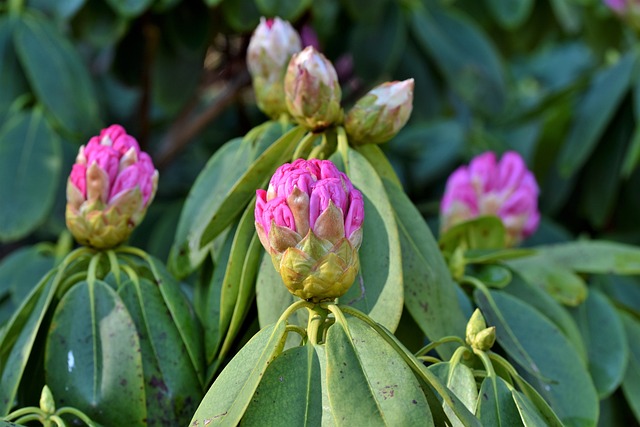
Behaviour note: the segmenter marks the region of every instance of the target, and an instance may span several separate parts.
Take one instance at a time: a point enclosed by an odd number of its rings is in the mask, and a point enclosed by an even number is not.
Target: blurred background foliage
[[[54,264],[69,241],[56,242],[64,229],[65,185],[77,148],[109,123],[120,123],[150,152],[160,172],[159,192],[143,223],[135,232],[131,243],[166,261],[184,201],[197,176],[213,153],[226,141],[241,136],[266,119],[254,103],[244,58],[248,41],[261,16],[278,16],[291,21],[309,42],[315,33],[322,51],[335,62],[344,88],[343,103],[346,108],[378,82],[415,78],[414,110],[409,123],[395,139],[383,146],[412,200],[437,232],[438,204],[448,175],[454,167],[487,150],[521,152],[541,186],[542,226],[526,245],[561,242],[580,237],[602,238],[640,245],[640,125],[640,81],[636,32],[598,0],[49,0],[0,0],[0,277],[11,279],[0,280],[0,326],[28,292],[20,283],[31,283]],[[621,280],[605,277],[595,283],[619,306],[640,313],[640,294]],[[605,403],[602,415],[617,414],[614,404]],[[19,277],[15,273],[24,262],[32,266]]]

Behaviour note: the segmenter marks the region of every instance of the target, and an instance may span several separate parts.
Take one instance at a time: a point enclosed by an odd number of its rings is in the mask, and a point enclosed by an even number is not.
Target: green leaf
[[[220,211],[227,200],[243,177],[247,179],[247,173],[256,159],[262,159],[261,154],[267,150],[270,146],[285,130],[278,122],[267,122],[253,133],[242,139],[238,138],[232,140],[223,145],[210,159],[192,186],[182,211],[168,262],[170,270],[179,277],[185,277],[193,271],[203,260],[209,251],[208,247],[200,248],[202,235],[213,215]],[[258,177],[260,182],[253,188],[253,192],[267,177],[264,171],[264,177]],[[223,219],[228,225],[233,223],[234,217]],[[256,193],[252,193],[246,200],[247,204]],[[237,213],[239,214],[244,207],[239,205]]]
[[[17,113],[0,128],[0,206],[0,241],[12,241],[28,235],[47,218],[53,205],[60,176],[62,163],[62,155],[59,140],[47,124],[42,114],[36,110],[29,113]]]
[[[389,2],[385,10],[384,26],[378,22],[354,22],[349,43],[349,50],[353,56],[355,74],[364,79],[372,81],[379,80],[380,76],[386,74],[395,69],[406,44],[407,34],[405,23],[399,7],[393,2]]]
[[[143,12],[149,7],[153,0],[106,0],[107,3],[116,11],[121,15],[125,17],[131,18],[141,14]]]
[[[360,22],[367,22],[371,23],[380,22],[385,18],[384,13],[388,0],[383,0],[372,2],[365,0],[343,0],[340,2],[353,21]]]
[[[68,20],[74,16],[78,10],[82,7],[86,0],[58,0],[54,2],[46,0],[29,0],[29,7],[37,9],[48,15],[53,15],[59,20],[64,21]]]
[[[534,5],[534,0],[487,0],[490,11],[501,26],[506,29],[514,29],[523,24],[525,20],[529,17]]]
[[[426,54],[431,57],[452,89],[467,102],[477,109],[493,114],[499,113],[503,109],[506,95],[504,72],[497,52],[491,42],[472,20],[461,14],[452,12],[450,8],[445,9],[434,5],[428,9],[413,11],[409,17],[413,34]]]
[[[35,246],[24,247],[9,254],[0,261],[0,307],[8,307],[6,319],[0,310],[0,324],[3,324],[28,295],[38,284],[42,278],[54,267],[54,258],[43,251],[39,244]]]
[[[0,416],[8,414],[15,401],[18,388],[21,381],[38,332],[56,291],[59,281],[56,275],[57,270],[51,270],[40,282],[19,307],[0,334],[0,385]]]
[[[627,91],[629,87],[631,78],[637,59],[635,53],[629,52],[612,67],[602,70],[596,74],[582,101],[577,108],[570,133],[559,154],[559,166],[561,174],[567,177],[572,176],[586,161],[595,148],[597,143]]]
[[[547,293],[537,286],[533,285],[523,279],[515,273],[510,284],[504,291],[524,301],[544,315],[558,327],[564,334],[567,339],[571,342],[583,361],[586,363],[588,359],[586,346],[583,341],[581,332],[569,312]]]
[[[629,357],[627,366],[622,384],[622,391],[637,421],[640,421],[640,322],[637,317],[634,317],[624,312],[619,311],[620,316],[624,324],[629,348]]]
[[[508,427],[522,425],[519,413],[513,398],[511,389],[507,383],[503,378],[497,376],[495,377],[488,377],[483,380],[478,395],[478,399],[476,409],[476,415],[485,426]]]
[[[621,174],[623,178],[629,178],[640,162],[640,125],[636,125],[633,134],[632,138],[627,148],[627,150],[624,156],[624,162],[622,167]],[[637,89],[636,93],[639,91]]]
[[[210,242],[232,222],[234,218],[242,212],[244,208],[255,195],[256,189],[271,177],[274,171],[292,155],[292,150],[306,132],[305,128],[299,126],[289,131],[270,145],[263,153],[258,156],[244,173],[233,185],[224,196],[217,210],[211,212],[209,222],[203,232],[200,241],[201,248]],[[233,167],[238,168],[236,163]]]
[[[474,268],[473,276],[481,281],[490,288],[499,289],[503,288],[510,284],[512,280],[512,275],[510,270],[503,266],[495,264],[489,264],[485,265],[480,265]]]
[[[365,218],[363,226],[363,242],[359,251],[360,263],[360,275],[345,295],[340,298],[340,302],[359,309],[392,331],[398,326],[403,307],[403,295],[401,246],[398,233],[398,227],[393,214],[393,209],[381,180],[374,169],[362,155],[353,149],[348,149],[348,174],[354,186],[362,192],[365,206]],[[361,275],[362,283],[358,280]]]
[[[571,306],[576,306],[583,302],[587,296],[587,289],[586,284],[582,278],[570,270],[568,265],[551,256],[549,252],[540,247],[536,255],[529,257],[506,261],[506,264],[517,273],[526,281],[544,290],[560,303]]]
[[[474,411],[478,398],[478,392],[475,379],[472,370],[462,363],[448,363],[448,368],[447,372],[446,385],[460,400],[470,411]],[[445,411],[451,420],[454,426],[461,426],[463,425],[455,416],[451,408],[445,405]]]
[[[575,241],[562,244],[537,247],[539,253],[543,252],[547,257],[555,259],[557,263],[564,265],[577,272],[591,274],[606,274],[611,273],[623,275],[635,275],[640,274],[640,247],[615,242],[601,241]]]
[[[291,304],[300,299],[290,293],[283,282],[281,277],[274,267],[273,263],[269,254],[263,251],[263,255],[258,270],[256,284],[256,298],[259,323],[262,328],[277,321],[281,315]],[[305,327],[307,323],[308,317],[303,310],[299,310],[288,319],[290,323]]]
[[[440,237],[439,244],[444,253],[452,253],[459,247],[466,249],[499,249],[505,247],[506,236],[506,232],[503,224],[500,218],[496,216],[482,216],[454,225],[443,233]]]
[[[254,0],[234,0],[232,1],[223,1],[221,7],[225,22],[229,24],[234,31],[238,32],[250,32],[257,26],[261,15]],[[218,0],[207,0],[209,4],[218,2]]]
[[[274,359],[266,371],[242,420],[242,426],[275,426],[284,424],[294,426],[322,426],[323,396],[321,370],[319,356],[309,342],[306,346],[295,347],[284,352]]]
[[[403,191],[396,188],[385,179],[385,189],[393,206],[400,236],[402,255],[402,269],[406,307],[427,337],[432,340],[436,340],[444,336],[453,335],[463,336],[466,320],[458,303],[456,292],[456,285],[453,281],[445,261],[429,228],[418,211]],[[439,345],[438,350],[444,356],[450,356],[452,348]]]
[[[47,112],[55,119],[57,125],[73,133],[85,135],[94,133],[100,126],[97,101],[88,71],[74,47],[58,31],[50,22],[36,15],[24,14],[18,24],[14,36],[15,47],[29,82],[40,102],[47,108]]]
[[[558,21],[564,30],[569,33],[576,33],[580,28],[582,23],[581,18],[582,14],[580,13],[582,5],[575,3],[571,0],[551,0],[550,2],[555,16]]]
[[[152,271],[155,282],[162,296],[165,306],[174,322],[182,340],[185,345],[193,367],[197,373],[201,383],[204,383],[204,372],[205,368],[204,353],[202,338],[202,331],[195,314],[194,310],[189,303],[186,296],[182,291],[178,282],[169,273],[161,262],[153,257],[149,256],[147,260]]]
[[[521,420],[525,427],[543,427],[548,425],[544,417],[540,412],[524,394],[516,390],[512,390],[512,396],[520,416]]]
[[[423,392],[411,369],[390,345],[364,322],[359,319],[350,317],[345,325],[338,322],[329,328],[325,347],[327,359],[327,384],[329,401],[336,425],[357,425],[368,426],[396,424],[401,425],[432,425],[430,409]]]
[[[526,370],[525,376],[550,405],[565,425],[572,426],[593,425],[597,422],[598,408],[598,397],[586,367],[577,352],[558,328],[536,310],[519,299],[499,291],[490,291],[490,298],[482,292],[475,291],[474,296],[486,319],[488,324],[496,326],[497,341],[510,357]]]
[[[373,144],[365,144],[356,147],[356,150],[371,164],[385,184],[388,193],[391,193],[388,184],[392,184],[399,189],[402,189],[402,185],[386,155],[382,150],[379,145]]]
[[[13,31],[16,23],[6,15],[0,18],[0,86],[2,89],[0,92],[0,123],[4,122],[3,117],[17,98],[21,95],[29,92],[29,88],[24,78],[24,76],[19,64],[13,44]]]
[[[68,291],[57,306],[47,338],[47,347],[45,355],[46,382],[57,399],[84,412],[92,419],[104,425],[118,425],[145,426],[147,415],[145,400],[145,386],[139,338],[133,321],[121,299],[109,285],[99,280],[92,284],[80,282]]]
[[[606,398],[617,389],[623,379],[629,353],[623,324],[614,307],[608,299],[600,292],[595,289],[590,289],[588,298],[585,303],[571,310],[581,332],[588,351],[589,365],[589,370],[600,399]]]
[[[263,329],[250,340],[234,357],[220,374],[201,402],[189,425],[225,426],[238,425],[252,399],[254,394],[263,376],[269,365],[277,355],[278,349],[285,335],[285,322],[280,322]]]
[[[294,1],[288,0],[254,0],[261,14],[265,16],[277,16],[287,21],[294,22],[299,19],[302,14],[311,6],[312,2],[311,0],[298,0]]]

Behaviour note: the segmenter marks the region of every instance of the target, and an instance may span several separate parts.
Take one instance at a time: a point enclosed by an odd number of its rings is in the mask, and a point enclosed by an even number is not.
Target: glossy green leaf
[[[186,296],[182,291],[178,282],[169,273],[161,262],[154,258],[149,256],[147,260],[152,271],[155,283],[161,293],[165,306],[174,322],[182,341],[186,347],[188,355],[201,383],[204,383],[204,374],[205,366],[201,327],[197,320],[194,310],[188,301]]]
[[[317,426],[322,425],[323,395],[319,355],[311,344],[287,350],[273,360],[263,377],[246,411],[242,421],[242,426],[273,426],[285,423],[294,426]]]
[[[480,420],[484,426],[509,427],[515,427],[522,424],[516,405],[512,396],[512,392],[508,384],[503,378],[497,376],[495,377],[488,377],[483,380],[478,393],[478,399],[476,409],[476,415]]]
[[[515,273],[510,284],[504,291],[526,302],[545,316],[561,330],[567,339],[571,342],[583,361],[587,363],[588,359],[587,350],[580,331],[573,318],[568,311],[546,292],[539,287],[531,284]]]
[[[587,289],[586,284],[582,278],[573,272],[567,264],[562,262],[555,257],[550,256],[549,252],[540,248],[537,255],[530,257],[506,261],[506,264],[528,282],[544,290],[559,302],[566,305],[575,306],[583,302],[587,296]]]
[[[392,184],[399,189],[401,189],[402,185],[395,172],[384,151],[383,152],[379,145],[373,144],[365,144],[356,147],[356,150],[370,163],[382,180],[388,193],[391,194],[390,188],[388,184]]]
[[[100,127],[97,101],[88,70],[75,49],[58,31],[50,22],[36,15],[24,14],[16,28],[14,41],[16,50],[29,82],[40,102],[47,108],[47,112],[56,120],[57,125],[73,133],[86,135],[95,133],[96,128]]]
[[[385,180],[385,188],[393,206],[399,231],[402,253],[403,280],[406,306],[413,318],[428,338],[434,340],[450,335],[463,336],[466,320],[459,305],[455,289],[456,285],[453,281],[445,261],[429,228],[418,211],[401,189],[395,188]],[[452,348],[440,345],[437,350],[445,355],[450,355]]]
[[[343,324],[337,322],[328,329],[326,345],[327,367],[327,384],[329,401],[336,425],[360,425],[373,426],[394,423],[401,425],[432,425],[429,407],[423,392],[409,367],[395,350],[365,323],[356,318],[348,318],[348,331]]]
[[[141,14],[143,12],[150,6],[153,0],[106,0],[107,3],[116,11],[121,15],[125,17],[134,17]]]
[[[32,112],[13,115],[0,129],[0,206],[0,241],[11,241],[23,237],[31,232],[47,218],[53,205],[60,176],[62,163],[62,155],[59,140],[49,127],[42,114],[37,110]]]
[[[451,8],[431,7],[413,11],[409,17],[413,33],[422,48],[433,60],[453,91],[477,109],[495,114],[503,109],[506,98],[504,72],[495,48],[483,32],[469,19],[461,14],[453,12]]]
[[[262,251],[262,246],[257,234],[253,232],[244,253],[240,253],[236,259],[243,260],[240,277],[237,280],[237,293],[235,303],[229,321],[228,330],[220,351],[220,358],[226,355],[234,341],[250,308],[255,292],[255,281]],[[254,226],[253,217],[253,207],[247,209],[247,216],[251,218],[250,224],[252,231]],[[227,303],[223,292],[222,301],[223,304]]]
[[[48,254],[44,253],[41,247],[38,245],[21,248],[4,257],[0,262],[0,307],[7,307],[7,312],[6,317],[0,309],[0,324],[4,323],[26,297],[38,284],[41,280],[54,266],[54,258]]]
[[[534,0],[487,0],[490,12],[491,12],[501,26],[507,29],[514,29],[519,26],[529,17],[534,5]]]
[[[392,331],[398,326],[403,307],[403,294],[401,248],[397,224],[394,217],[392,207],[381,180],[367,160],[355,150],[349,149],[348,155],[349,164],[347,172],[354,186],[362,192],[364,200],[365,216],[363,227],[363,242],[359,251],[360,261],[360,274],[348,292],[340,298],[340,302],[354,307],[362,311]]]
[[[145,278],[138,281],[131,281],[123,283],[118,292],[131,316],[139,337],[141,360],[143,366],[148,424],[160,423],[169,423],[173,425],[186,425],[197,408],[197,404],[203,394],[201,382],[189,356],[187,348],[177,327],[173,320],[158,286]]]
[[[104,425],[118,425],[145,426],[148,415],[145,403],[145,385],[139,337],[134,322],[120,298],[110,286],[97,280],[94,284],[79,282],[65,294],[57,306],[47,338],[45,358],[46,381],[57,399],[84,412],[92,419]]]
[[[502,248],[498,249],[473,249],[464,252],[464,258],[466,262],[472,264],[493,263],[501,261],[520,258],[534,255],[537,251],[533,248],[530,249],[526,248]]]
[[[8,414],[14,402],[18,388],[24,374],[25,369],[38,332],[56,291],[59,281],[56,277],[56,270],[52,270],[38,284],[15,312],[0,334],[0,385],[0,417]]]
[[[461,363],[449,364],[447,372],[446,385],[460,400],[470,411],[474,411],[478,397],[478,391],[472,370],[467,366]],[[445,411],[451,420],[454,426],[461,426],[463,425],[455,416],[451,408],[445,405]]]
[[[621,174],[623,178],[629,178],[632,173],[637,167],[640,162],[640,125],[636,125],[633,134],[631,141],[628,146],[624,158],[624,163],[622,169]],[[639,91],[637,89],[636,93]]]
[[[265,16],[277,16],[287,21],[294,22],[311,6],[312,0],[298,0],[294,1],[288,0],[254,0],[261,14]]]
[[[3,117],[17,98],[21,95],[29,92],[29,88],[24,78],[23,72],[20,67],[13,44],[13,31],[15,24],[7,15],[0,17],[0,86],[3,90],[0,90],[0,123],[4,122]]]
[[[595,276],[592,281],[591,286],[598,289],[609,297],[616,305],[640,316],[640,282],[635,276],[622,276],[610,274]]]
[[[581,27],[581,16],[580,11],[581,5],[575,3],[570,0],[552,0],[550,1],[555,17],[566,32],[575,32]]]
[[[185,277],[195,269],[202,261],[210,249],[200,247],[202,235],[210,220],[215,213],[221,211],[223,205],[235,187],[247,173],[253,163],[285,130],[279,123],[268,122],[255,132],[259,136],[247,135],[244,139],[236,138],[226,143],[212,156],[192,186],[181,214],[168,263],[171,271],[179,277]],[[260,184],[256,185],[253,191],[267,178],[267,171],[264,177],[260,177]],[[234,218],[227,218],[228,225],[233,222]],[[244,206],[237,206],[239,214]],[[247,204],[255,193],[246,199]]]
[[[597,421],[598,407],[598,397],[586,367],[578,353],[557,327],[535,309],[519,299],[499,291],[490,291],[492,302],[483,292],[475,291],[474,296],[486,319],[488,324],[496,326],[497,341],[510,357],[526,370],[525,376],[551,406],[563,423],[569,426],[593,425]]]
[[[586,161],[595,148],[599,139],[628,89],[633,70],[637,61],[635,54],[630,51],[614,65],[596,74],[582,101],[578,105],[570,133],[559,154],[559,167],[562,174],[566,177],[573,175]]]
[[[624,324],[629,348],[629,357],[622,385],[622,390],[627,402],[635,416],[636,420],[640,421],[640,321],[639,319],[621,311],[620,316]]]
[[[271,258],[267,253],[263,251],[262,259],[259,265],[256,282],[256,298],[258,313],[259,325],[263,327],[276,322],[282,314],[291,304],[300,299],[290,293],[283,282],[281,277],[274,267]],[[308,316],[303,310],[299,310],[289,318],[290,323],[296,324],[303,327],[307,325]]]
[[[603,294],[595,289],[590,289],[589,296],[583,304],[571,310],[581,332],[588,351],[590,373],[599,395],[600,399],[607,397],[619,386],[623,379],[629,353],[625,333],[624,326],[613,305]]]
[[[244,208],[255,195],[256,189],[271,177],[274,171],[283,163],[291,157],[293,149],[307,130],[302,127],[296,127],[278,139],[253,161],[248,168],[226,193],[217,210],[211,212],[209,221],[202,234],[200,241],[201,248],[210,242],[232,222],[234,218],[242,212]],[[230,166],[238,168],[238,164]]]
[[[521,419],[522,424],[526,427],[544,427],[548,425],[544,417],[525,395],[514,389],[512,393],[513,398]]]
[[[640,247],[615,242],[601,241],[575,241],[562,244],[539,247],[539,253],[543,252],[547,257],[555,259],[557,263],[564,265],[579,273],[602,274],[613,273],[623,275],[635,275],[640,274]]]
[[[510,284],[512,280],[512,275],[510,270],[506,267],[495,264],[490,264],[486,265],[479,265],[474,269],[473,276],[477,278],[490,288],[499,289],[503,288]]]
[[[234,357],[220,374],[203,399],[193,417],[190,425],[225,426],[238,425],[252,399],[255,392],[263,376],[269,365],[276,356],[280,345],[285,335],[285,322],[279,322],[262,330],[251,339]]]
[[[46,0],[30,0],[28,5],[32,8],[35,8],[49,15],[53,15],[60,20],[66,20],[74,16],[77,11],[82,7],[86,0],[58,0],[54,2]]]

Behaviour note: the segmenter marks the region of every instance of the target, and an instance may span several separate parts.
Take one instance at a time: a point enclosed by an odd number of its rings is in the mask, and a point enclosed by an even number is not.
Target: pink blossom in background
[[[460,166],[448,179],[440,208],[441,218],[441,229],[445,231],[458,223],[483,215],[496,215],[501,219],[508,233],[508,244],[512,245],[531,235],[537,228],[540,220],[538,208],[538,199],[539,189],[534,175],[527,168],[522,158],[518,153],[509,151],[498,161],[494,152],[487,152],[475,157],[468,166]]]

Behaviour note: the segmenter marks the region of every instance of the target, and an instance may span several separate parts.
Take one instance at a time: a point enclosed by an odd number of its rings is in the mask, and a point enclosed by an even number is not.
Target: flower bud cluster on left
[[[93,138],[86,145],[81,146],[67,184],[66,222],[69,229],[79,243],[96,248],[103,249],[114,247],[124,242],[135,228],[142,220],[156,192],[158,181],[158,174],[149,155],[141,150],[135,138],[127,134],[120,125],[112,125]]]

